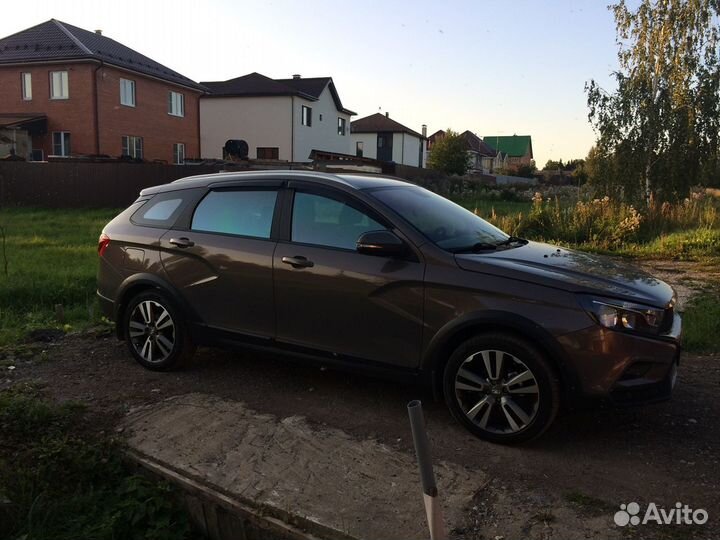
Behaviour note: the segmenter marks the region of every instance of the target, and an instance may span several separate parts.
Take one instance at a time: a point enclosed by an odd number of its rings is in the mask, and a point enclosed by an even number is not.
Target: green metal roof
[[[496,150],[505,153],[512,157],[520,157],[529,153],[530,157],[533,158],[531,136],[527,135],[515,135],[511,136],[485,136],[482,140]]]

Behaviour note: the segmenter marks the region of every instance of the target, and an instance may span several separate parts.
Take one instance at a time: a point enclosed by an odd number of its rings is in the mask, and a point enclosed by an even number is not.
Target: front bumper
[[[558,341],[565,350],[570,369],[575,376],[578,393],[585,397],[608,397],[619,403],[633,403],[659,401],[670,397],[674,384],[681,351],[682,319],[675,313],[671,330],[663,336],[651,337],[607,329],[598,325],[559,337]]]

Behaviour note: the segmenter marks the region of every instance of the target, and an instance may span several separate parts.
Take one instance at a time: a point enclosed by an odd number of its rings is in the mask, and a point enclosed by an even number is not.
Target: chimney
[[[95,32],[96,34],[101,35],[102,35],[102,32],[104,32],[100,29],[96,29]]]
[[[389,117],[389,112],[386,111],[385,115],[388,119]]]
[[[299,74],[293,74],[292,78],[296,80],[299,79],[301,79],[301,75]]]
[[[426,138],[427,136],[427,125],[423,123],[421,131],[423,137]]]

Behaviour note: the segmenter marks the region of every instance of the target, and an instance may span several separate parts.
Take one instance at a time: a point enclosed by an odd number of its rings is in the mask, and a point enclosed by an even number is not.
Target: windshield
[[[415,186],[369,189],[370,194],[399,214],[437,246],[452,252],[472,250],[474,246],[487,244],[492,245],[508,241],[510,237],[504,232],[462,207],[428,190]]]

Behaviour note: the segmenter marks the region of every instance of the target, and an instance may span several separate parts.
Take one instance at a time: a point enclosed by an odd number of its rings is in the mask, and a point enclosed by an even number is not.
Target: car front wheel
[[[454,417],[471,432],[480,438],[493,442],[510,444],[529,440],[539,436],[549,427],[557,413],[560,401],[559,381],[554,370],[541,353],[525,341],[513,335],[496,333],[479,335],[466,341],[455,350],[445,367],[443,388],[447,404]]]
[[[124,323],[124,333],[129,350],[135,359],[146,368],[158,371],[167,371],[178,367],[191,357],[195,349],[190,339],[179,310],[163,295],[154,291],[148,291],[139,294],[132,298],[125,312]]]

